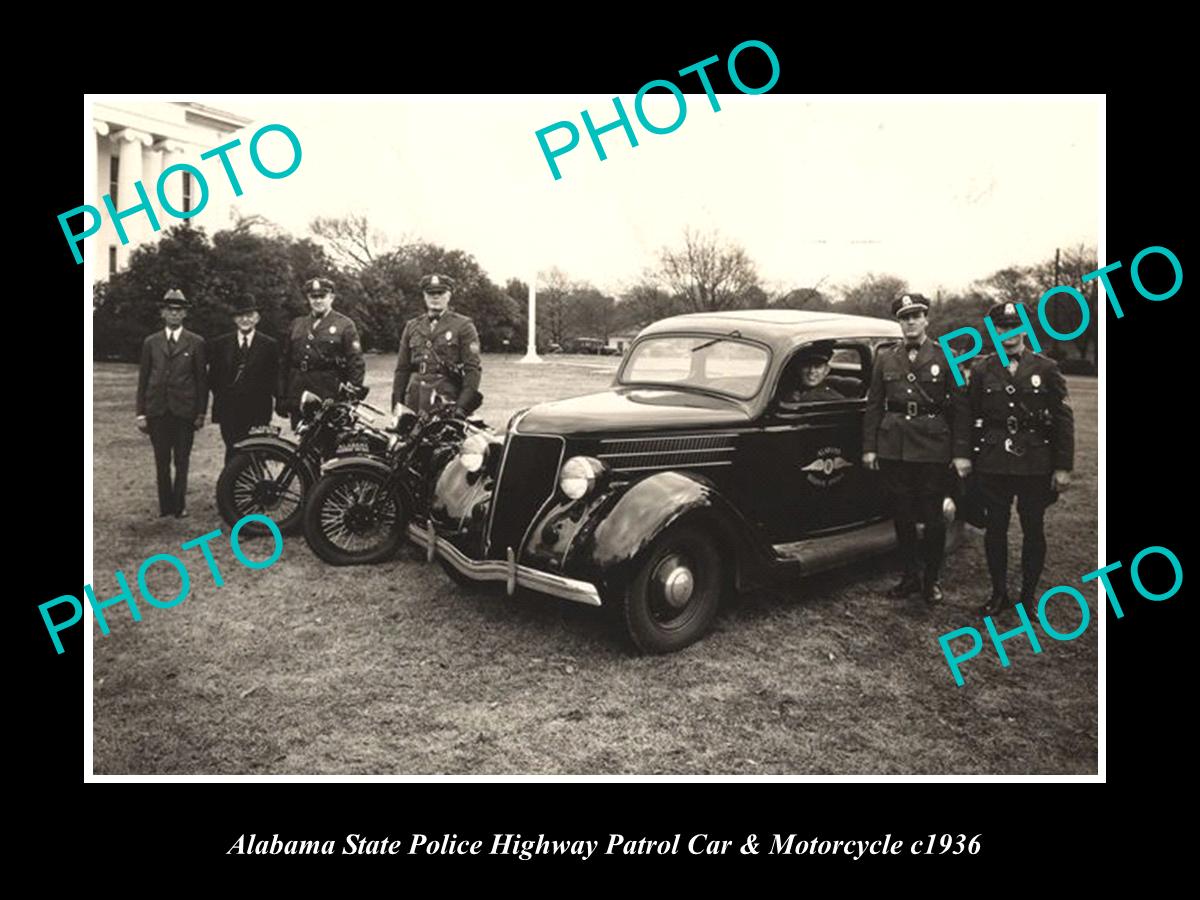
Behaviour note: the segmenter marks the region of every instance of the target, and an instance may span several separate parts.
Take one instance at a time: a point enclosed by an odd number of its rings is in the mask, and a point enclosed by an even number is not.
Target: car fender
[[[732,549],[733,576],[740,583],[747,563],[754,561],[754,551],[749,539],[752,527],[712,482],[702,476],[690,472],[669,471],[657,473],[631,484],[621,486],[597,498],[583,516],[561,558],[562,574],[596,583],[609,590],[621,590],[636,572],[644,555],[659,536],[685,518],[709,529],[723,546]]]

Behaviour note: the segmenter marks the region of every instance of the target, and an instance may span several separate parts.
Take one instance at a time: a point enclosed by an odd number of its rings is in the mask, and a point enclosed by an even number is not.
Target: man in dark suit
[[[203,427],[207,408],[206,356],[204,338],[182,328],[188,302],[181,291],[173,288],[165,294],[160,306],[165,328],[146,337],[142,346],[136,404],[138,429],[150,436],[154,450],[161,516],[187,517],[186,500],[188,467],[195,431]],[[175,465],[174,480],[171,474],[172,457]]]
[[[255,330],[259,319],[258,302],[247,296],[239,301],[234,312],[235,331],[215,338],[209,349],[208,383],[213,395],[212,420],[220,425],[221,434],[226,446],[225,462],[229,461],[234,452],[234,445],[245,437],[252,426],[269,424],[271,417],[278,378],[279,346],[274,339]]]

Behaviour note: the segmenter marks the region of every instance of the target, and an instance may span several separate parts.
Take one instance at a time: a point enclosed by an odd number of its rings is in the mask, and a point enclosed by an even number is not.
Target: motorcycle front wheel
[[[216,496],[218,511],[226,523],[232,526],[245,516],[251,514],[265,515],[274,521],[283,534],[295,533],[301,526],[306,494],[310,485],[305,470],[296,464],[294,455],[283,449],[272,447],[259,447],[238,451],[223,468],[217,481]],[[243,527],[246,534],[266,534],[267,528],[259,523],[252,522]]]
[[[312,489],[306,504],[303,517],[305,540],[320,559],[337,566],[368,564],[385,561],[394,555],[403,541],[407,522],[407,511],[402,500],[388,486],[386,476],[379,472],[356,470],[336,472],[323,476]]]

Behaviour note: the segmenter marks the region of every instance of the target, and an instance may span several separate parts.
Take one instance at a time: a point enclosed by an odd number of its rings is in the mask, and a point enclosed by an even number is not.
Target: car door
[[[754,455],[763,462],[761,504],[765,520],[763,524],[773,544],[785,543],[832,533],[882,518],[884,514],[878,474],[862,468],[862,426],[874,348],[868,340],[843,340],[835,343],[826,385],[834,386],[845,399],[783,404],[779,393],[788,391],[792,359],[786,364],[757,440],[762,442],[761,452]]]

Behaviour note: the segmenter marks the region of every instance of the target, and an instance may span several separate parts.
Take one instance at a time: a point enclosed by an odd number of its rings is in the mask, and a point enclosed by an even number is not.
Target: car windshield
[[[742,399],[749,399],[758,392],[769,361],[767,348],[725,336],[666,336],[642,340],[632,349],[621,372],[619,384],[660,384],[673,387],[692,387],[730,395]]]

